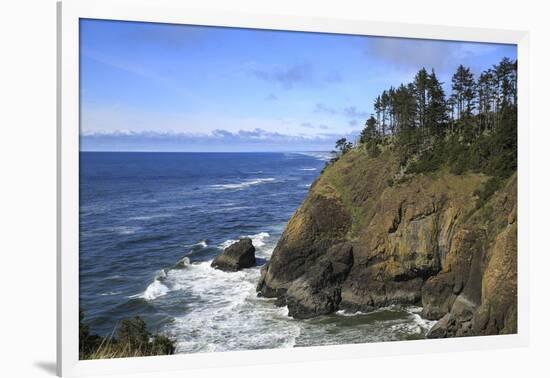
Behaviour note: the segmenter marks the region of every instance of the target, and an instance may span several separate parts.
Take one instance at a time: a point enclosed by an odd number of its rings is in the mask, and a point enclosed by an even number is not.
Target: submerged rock
[[[254,266],[256,262],[255,255],[255,249],[250,238],[243,238],[226,248],[221,254],[214,259],[211,265],[214,268],[224,271],[234,272],[244,268],[248,268]]]

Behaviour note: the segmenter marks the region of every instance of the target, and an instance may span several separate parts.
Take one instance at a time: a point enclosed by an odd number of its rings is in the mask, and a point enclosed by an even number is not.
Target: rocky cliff
[[[415,304],[423,306],[423,317],[439,320],[427,337],[444,337],[489,334],[514,333],[517,327],[516,210],[516,175],[511,176],[489,199],[481,200],[478,195],[489,178],[481,174],[452,175],[443,167],[436,172],[426,174],[404,175],[395,155],[388,150],[376,157],[369,157],[364,150],[354,149],[326,168],[312,186],[307,197],[291,218],[269,262],[263,267],[258,289],[260,295],[278,298],[278,304],[288,305],[290,315],[297,318],[306,318],[333,312],[340,309],[351,311],[368,311],[393,304]]]

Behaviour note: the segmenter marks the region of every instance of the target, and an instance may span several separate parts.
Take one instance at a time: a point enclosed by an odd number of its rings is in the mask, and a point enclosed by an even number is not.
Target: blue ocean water
[[[310,186],[330,156],[326,153],[132,153],[81,152],[80,159],[80,305],[93,332],[109,335],[120,320],[136,315],[142,316],[152,331],[166,334],[177,340],[177,353],[209,351],[254,349],[391,340],[423,337],[431,323],[420,318],[417,308],[390,308],[367,314],[339,314],[308,320],[295,320],[287,316],[287,309],[275,307],[272,300],[257,297],[255,290],[260,268],[269,258],[289,218],[306,196]],[[226,273],[210,268],[210,261],[226,247],[243,236],[250,236],[256,248],[257,266],[234,273]],[[185,256],[189,263],[183,269],[175,266]]]

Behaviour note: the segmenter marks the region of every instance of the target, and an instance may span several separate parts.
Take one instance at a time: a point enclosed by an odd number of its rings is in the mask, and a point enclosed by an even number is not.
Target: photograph
[[[80,18],[78,31],[79,71],[78,252],[79,360],[325,346],[513,334],[518,334],[518,63],[517,44],[394,37],[85,18]]]

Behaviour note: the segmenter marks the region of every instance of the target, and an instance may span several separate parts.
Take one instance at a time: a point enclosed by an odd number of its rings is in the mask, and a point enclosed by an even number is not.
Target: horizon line
[[[283,151],[279,150],[271,151],[174,151],[142,150],[138,151],[128,150],[120,150],[115,151],[111,150],[79,150],[79,154],[83,152],[88,153],[92,152],[93,153],[293,153],[316,152],[332,152],[332,150],[293,150]]]

